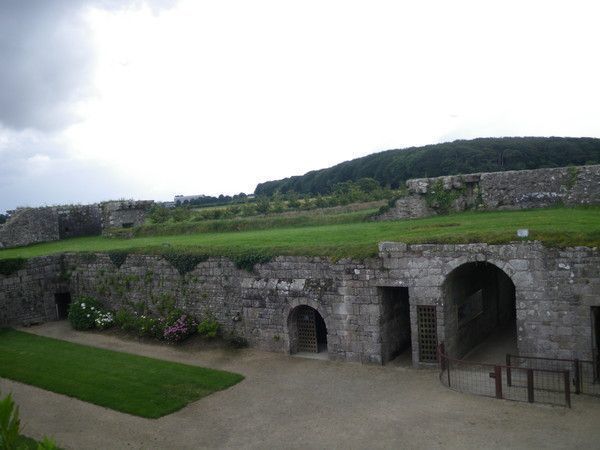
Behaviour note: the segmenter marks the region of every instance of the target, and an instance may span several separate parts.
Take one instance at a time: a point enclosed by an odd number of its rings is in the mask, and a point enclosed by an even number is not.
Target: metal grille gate
[[[437,331],[436,306],[426,305],[418,305],[417,308],[418,333],[419,353],[419,359],[423,362],[435,362],[437,359]]]
[[[298,312],[297,324],[298,334],[298,351],[311,352],[317,353],[318,349],[316,323],[315,310],[308,308],[304,308]]]

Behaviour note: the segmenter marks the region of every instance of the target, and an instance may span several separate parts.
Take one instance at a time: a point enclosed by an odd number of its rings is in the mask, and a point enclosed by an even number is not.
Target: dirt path
[[[436,372],[303,359],[277,354],[246,350],[235,353],[219,350],[192,352],[166,346],[144,344],[107,335],[73,332],[66,323],[58,322],[30,328],[26,331],[90,345],[186,363],[234,371],[244,374],[247,379],[232,388],[206,397],[175,413],[157,420],[142,419],[1,378],[0,389],[4,392],[12,391],[20,407],[26,433],[34,437],[52,435],[62,447],[75,449],[144,449],[231,448],[480,448],[597,448],[600,441],[600,399],[576,398],[572,409],[523,404],[455,393],[440,385]]]

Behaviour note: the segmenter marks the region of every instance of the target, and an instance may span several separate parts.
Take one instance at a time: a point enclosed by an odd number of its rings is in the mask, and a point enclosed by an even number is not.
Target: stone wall
[[[65,205],[52,207],[32,208],[21,208],[14,211],[8,221],[0,226],[0,248],[5,248],[22,246],[68,238],[86,236],[96,236],[113,227],[130,227],[142,225],[154,201],[132,201],[118,201],[87,205]]]
[[[59,239],[63,239],[77,237],[99,235],[101,231],[100,211],[97,205],[72,205],[64,207],[55,207],[57,214],[59,235]]]
[[[379,220],[399,219],[425,217],[441,212],[447,205],[451,211],[463,211],[469,209],[489,210],[538,208],[556,205],[575,206],[585,204],[600,204],[600,164],[586,166],[485,173],[407,180],[408,196],[398,199],[394,208],[379,216]],[[442,204],[446,199],[450,205]]]
[[[46,207],[33,209],[24,208],[13,211],[9,220],[0,226],[0,248],[22,246],[40,242],[59,240],[58,214],[55,208]]]
[[[61,278],[61,256],[50,256],[30,259],[23,268],[10,275],[0,275],[0,326],[7,325],[27,325],[55,320],[58,318],[54,298],[54,293],[69,292],[68,280]]]
[[[102,213],[102,229],[105,231],[111,228],[128,228],[142,225],[146,218],[148,212],[155,202],[142,200],[143,201],[124,200],[122,201],[101,202],[100,206]]]
[[[600,306],[600,250],[587,248],[553,249],[534,242],[502,245],[473,244],[455,245],[381,243],[379,258],[362,261],[345,260],[334,262],[323,258],[279,257],[270,262],[256,265],[252,273],[238,268],[226,258],[212,258],[198,264],[192,271],[182,274],[164,257],[131,254],[124,261],[106,254],[72,254],[32,259],[21,271],[8,275],[0,275],[0,325],[55,320],[54,293],[69,291],[72,296],[92,295],[114,309],[124,305],[146,304],[152,310],[171,303],[199,317],[213,315],[227,333],[232,332],[247,338],[253,346],[270,351],[290,352],[290,319],[295,306],[306,305],[315,308],[325,321],[328,333],[328,349],[331,359],[382,364],[395,355],[394,340],[407,341],[407,319],[410,323],[412,359],[416,366],[427,365],[420,356],[417,310],[420,305],[433,305],[436,310],[437,341],[445,343],[450,356],[460,356],[464,351],[464,331],[459,328],[457,299],[447,287],[452,273],[466,264],[489,264],[501,270],[511,280],[491,290],[507,290],[507,284],[514,284],[515,303],[513,311],[500,311],[498,317],[516,316],[519,353],[555,357],[592,359],[591,306]],[[386,287],[403,287],[408,300],[409,318],[386,300]],[[480,327],[476,339],[485,339],[485,327]]]
[[[563,250],[547,248],[538,243],[528,243],[501,245],[473,244],[455,245],[439,245],[431,244],[409,245],[394,243],[382,243],[380,247],[383,266],[388,271],[376,278],[378,284],[409,286],[410,291],[413,361],[418,362],[418,338],[415,306],[421,304],[437,305],[438,339],[445,342],[448,354],[452,356],[460,356],[457,339],[459,335],[457,319],[457,306],[444,287],[445,282],[452,271],[467,263],[487,262],[497,267],[509,276],[515,287],[516,301],[516,321],[519,353],[523,354],[570,358],[592,359],[592,349],[591,306],[600,306],[600,254],[598,250],[583,247]]]
[[[293,308],[300,305],[311,305],[321,314],[327,326],[329,352],[332,359],[380,362],[377,328],[379,309],[376,290],[365,285],[364,276],[360,282],[362,264],[349,262],[335,264],[320,258],[281,257],[272,262],[255,266],[254,273],[239,269],[229,260],[222,258],[213,258],[198,264],[194,270],[182,275],[165,259],[155,256],[130,255],[118,269],[107,255],[99,254],[94,256],[66,255],[65,260],[70,274],[72,295],[90,295],[100,299],[110,308],[117,309],[122,306],[142,303],[155,310],[167,301],[201,318],[209,314],[215,317],[227,333],[232,332],[246,337],[252,345],[265,350],[289,351],[288,318]]]

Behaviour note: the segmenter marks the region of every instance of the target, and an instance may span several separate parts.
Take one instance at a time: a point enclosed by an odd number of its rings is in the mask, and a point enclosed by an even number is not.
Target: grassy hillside
[[[401,187],[407,179],[479,172],[486,172],[529,169],[600,163],[600,139],[593,138],[523,137],[512,138],[484,138],[469,140],[459,140],[447,143],[380,152],[339,164],[329,168],[309,172],[303,175],[262,183],[257,186],[255,191],[257,195],[271,195],[278,191],[282,193],[293,191],[302,194],[328,193],[333,185],[350,180],[354,181],[364,178],[373,178],[383,186]]]
[[[237,232],[141,237],[130,239],[114,239],[99,237],[79,238],[35,245],[21,248],[0,250],[0,259],[31,257],[69,251],[78,252],[118,251],[156,253],[182,252],[208,256],[228,256],[234,259],[256,256],[263,257],[282,255],[295,255],[362,258],[377,255],[377,243],[384,241],[397,241],[409,243],[463,243],[476,242],[503,243],[517,240],[515,231],[519,228],[529,228],[531,239],[539,240],[550,246],[572,246],[577,245],[600,246],[600,207],[580,207],[491,212],[470,212],[415,220],[376,222],[362,222],[315,226],[282,228]]]

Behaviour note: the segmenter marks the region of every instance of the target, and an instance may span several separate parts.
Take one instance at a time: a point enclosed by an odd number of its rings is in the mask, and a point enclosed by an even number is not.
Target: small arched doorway
[[[515,353],[517,347],[515,285],[506,273],[493,264],[486,262],[473,262],[461,265],[450,273],[444,283],[443,289],[445,300],[447,353],[453,357],[472,357],[479,360],[504,360],[505,353]]]
[[[300,305],[292,310],[289,315],[288,322],[288,327],[290,339],[290,354],[303,352],[316,353],[323,353],[327,352],[327,328],[324,320],[319,312],[315,309],[306,305]]]

